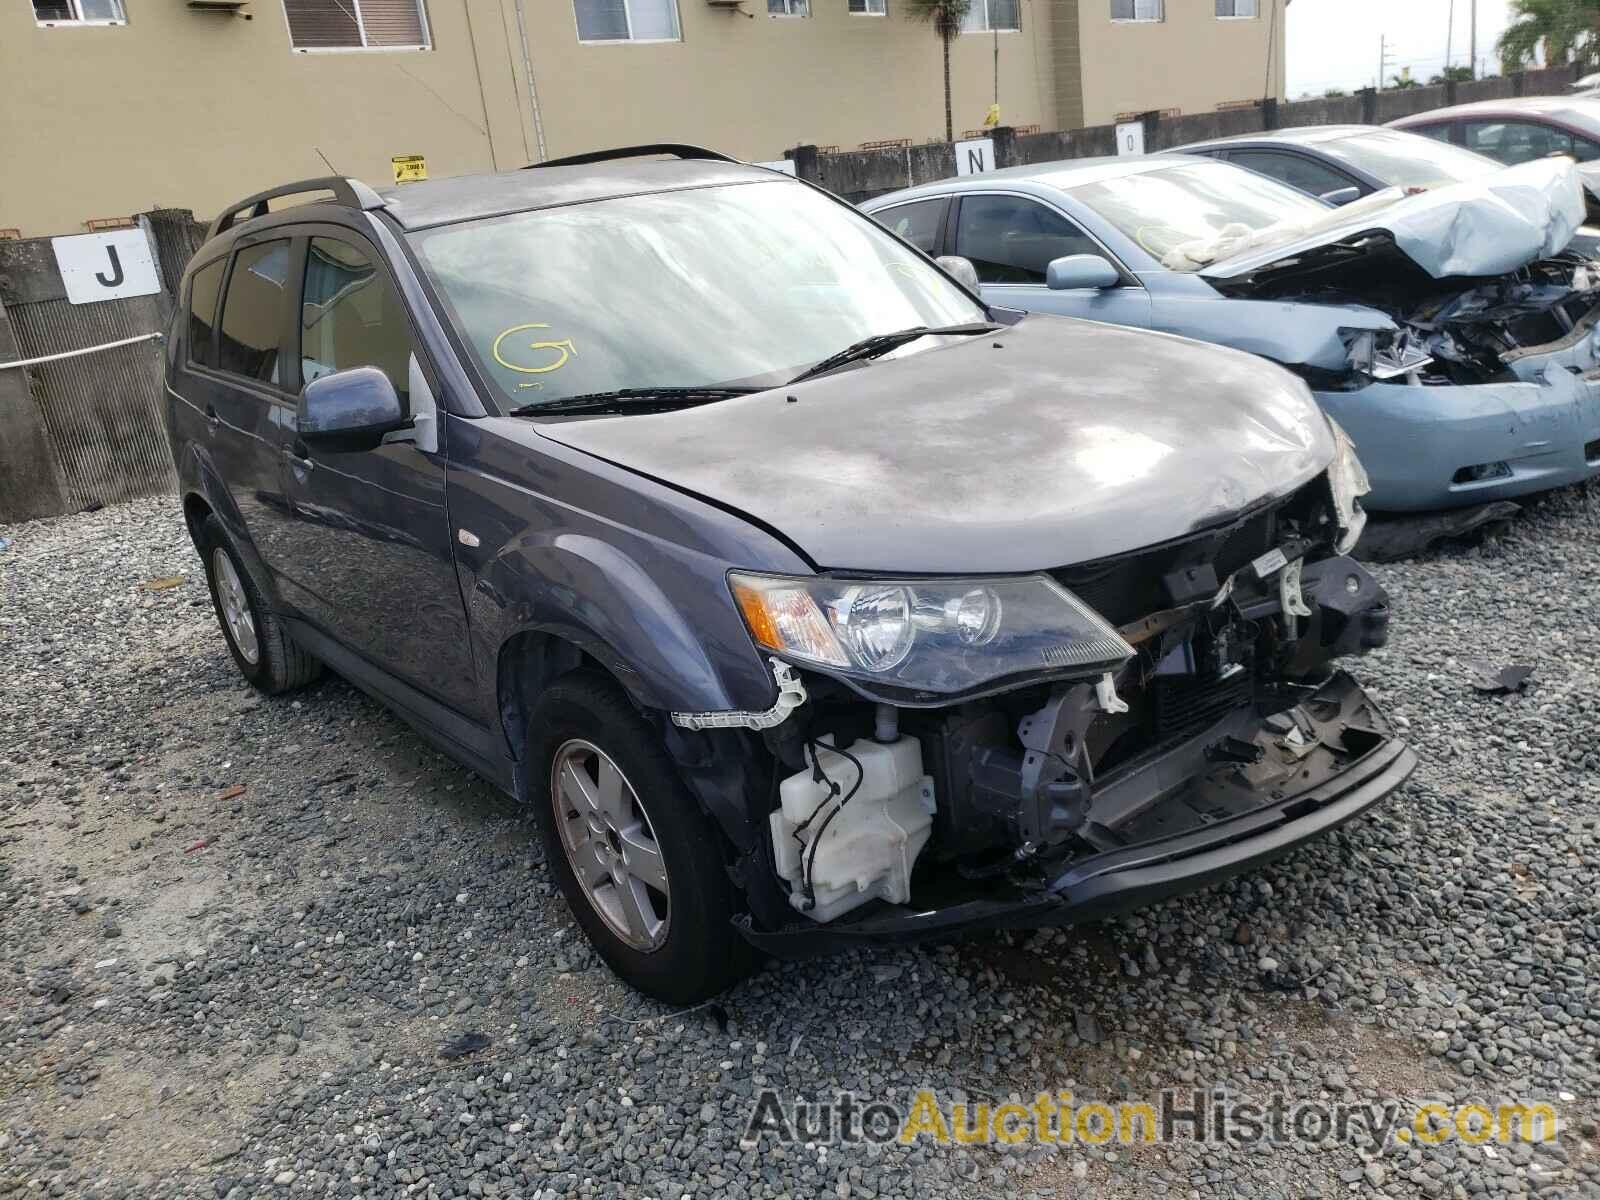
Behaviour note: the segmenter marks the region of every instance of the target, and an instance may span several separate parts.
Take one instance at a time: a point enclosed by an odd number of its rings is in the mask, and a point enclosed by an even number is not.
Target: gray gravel
[[[1394,642],[1356,667],[1424,756],[1415,779],[1384,810],[1272,867],[1210,892],[1104,925],[770,967],[715,1007],[677,1014],[625,991],[586,950],[516,809],[342,682],[330,678],[291,699],[261,700],[239,681],[215,628],[200,571],[171,500],[1,529],[0,675],[0,1195],[169,1196],[1060,1196],[1600,1195],[1600,1160],[1592,1150],[1600,1082],[1600,665],[1600,487],[1550,496],[1496,542],[1378,569],[1396,601]],[[1079,1100],[1146,1095],[1195,1082],[1265,1096],[1550,1099],[1566,1123],[1555,1147],[1315,1145],[1028,1149],[739,1146],[756,1091],[898,1098],[927,1085],[948,1099],[1071,1090]],[[1534,682],[1523,696],[1485,697],[1470,689],[1463,658],[1533,663]],[[457,1061],[439,1058],[441,1044],[473,1031],[490,1045]]]

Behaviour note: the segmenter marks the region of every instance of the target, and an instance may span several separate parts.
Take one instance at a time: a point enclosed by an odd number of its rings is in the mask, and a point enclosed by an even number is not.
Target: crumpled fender
[[[1358,305],[1332,305],[1279,300],[1253,300],[1203,296],[1162,296],[1155,307],[1154,320],[1158,329],[1256,354],[1290,368],[1305,367],[1340,373],[1348,371],[1348,353],[1341,330],[1397,331],[1397,322],[1379,310]]]

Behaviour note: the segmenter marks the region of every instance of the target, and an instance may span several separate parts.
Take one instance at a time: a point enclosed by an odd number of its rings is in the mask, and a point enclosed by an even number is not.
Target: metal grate
[[[1226,680],[1218,681],[1215,677],[1181,676],[1157,678],[1151,682],[1150,690],[1156,742],[1182,739],[1200,732],[1230,712],[1251,702],[1253,695],[1252,672],[1241,670]]]
[[[173,490],[176,482],[162,409],[162,359],[157,343],[147,342],[30,368],[32,395],[42,414],[48,438],[57,456],[73,508]],[[72,306],[65,299],[18,305],[7,309],[23,358],[149,333],[159,320],[155,297]]]

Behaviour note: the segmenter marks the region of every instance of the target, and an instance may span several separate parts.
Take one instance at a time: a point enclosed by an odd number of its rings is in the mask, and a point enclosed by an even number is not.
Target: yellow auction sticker
[[[409,182],[424,181],[428,178],[424,155],[405,155],[392,157],[394,180],[397,184]]]
[[[546,330],[551,327],[546,323],[528,323],[507,328],[497,336],[491,346],[492,357],[500,365],[512,371],[528,374],[543,374],[555,371],[566,365],[570,357],[577,353],[572,339],[552,340],[530,340],[527,344],[528,349],[536,351],[553,351],[558,357],[538,365],[524,365],[510,361],[503,355],[502,344],[510,335],[529,330]]]

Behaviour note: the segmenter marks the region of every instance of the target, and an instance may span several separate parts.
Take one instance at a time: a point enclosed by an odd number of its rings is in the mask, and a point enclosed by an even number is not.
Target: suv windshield
[[[1431,188],[1478,178],[1503,169],[1502,163],[1457,146],[1418,136],[1390,131],[1375,131],[1319,142],[1316,149],[1366,172],[1387,186]]]
[[[1174,257],[1175,251],[1192,243],[1213,243],[1225,232],[1231,236],[1253,233],[1272,226],[1316,222],[1328,216],[1329,206],[1289,186],[1244,169],[1222,163],[1197,161],[1071,187],[1070,194],[1090,207],[1154,257],[1173,269],[1194,269],[1199,263]]]
[[[985,320],[978,303],[870,219],[801,185],[778,180],[621,197],[418,231],[410,239],[478,366],[511,409],[622,389],[775,386],[862,338],[921,326],[943,326]]]

